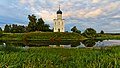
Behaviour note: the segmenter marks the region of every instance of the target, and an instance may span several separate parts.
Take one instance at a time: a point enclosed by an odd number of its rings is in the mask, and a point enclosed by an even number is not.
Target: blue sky
[[[42,17],[44,19],[45,23],[50,24],[51,28],[53,28],[53,19],[56,18],[56,11],[58,10],[59,4],[61,5],[61,9],[63,12],[63,17],[65,20],[65,25],[66,31],[70,31],[70,30],[73,26],[77,26],[78,29],[82,31],[83,31],[87,28],[93,28],[99,32],[102,30],[104,30],[106,32],[120,32],[120,0],[1,0],[0,3],[0,9],[1,7],[0,14],[0,27],[2,27],[3,28],[5,24],[12,24],[27,25],[29,21],[28,22],[27,16],[33,14],[35,14],[38,18]]]

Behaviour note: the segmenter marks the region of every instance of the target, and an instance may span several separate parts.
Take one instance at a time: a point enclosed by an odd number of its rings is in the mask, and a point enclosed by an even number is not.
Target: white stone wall
[[[63,32],[65,31],[64,26],[64,19],[54,19],[54,32]],[[61,31],[59,31],[59,30],[60,30]]]

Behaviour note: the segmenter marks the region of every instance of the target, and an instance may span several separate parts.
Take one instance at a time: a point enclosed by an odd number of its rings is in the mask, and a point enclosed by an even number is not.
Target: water
[[[96,42],[95,47],[108,46],[116,46],[120,45],[120,40],[105,40],[101,42]]]
[[[25,42],[21,41],[0,41],[0,45],[6,46],[7,45],[11,45],[25,48],[28,47],[56,47],[69,48],[74,47],[78,48],[91,47],[97,47],[112,46],[119,46],[120,44],[120,40],[98,40],[88,39],[90,40],[78,41],[23,41]]]

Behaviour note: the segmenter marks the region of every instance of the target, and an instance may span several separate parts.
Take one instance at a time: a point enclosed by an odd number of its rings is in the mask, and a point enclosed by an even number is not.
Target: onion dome
[[[62,14],[62,10],[61,12],[60,8],[57,12],[57,14]]]
[[[59,11],[58,9],[57,14],[62,14],[62,11],[60,9],[60,4],[59,6]]]

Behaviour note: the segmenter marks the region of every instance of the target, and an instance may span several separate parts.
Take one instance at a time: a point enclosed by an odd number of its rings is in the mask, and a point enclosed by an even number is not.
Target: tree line
[[[75,25],[71,30],[72,32],[81,34],[82,35],[88,38],[94,38],[98,35],[97,34],[96,30],[92,28],[87,28],[82,34],[80,30],[79,31]],[[100,34],[104,34],[104,32],[105,31],[101,30]]]
[[[45,23],[42,18],[37,19],[35,15],[30,15],[32,16],[28,15],[28,18],[30,22],[29,23],[27,27],[26,28],[28,32],[39,31],[47,32],[51,32],[52,31],[49,27],[51,26],[49,24],[45,24]]]
[[[52,31],[49,27],[51,26],[49,24],[45,24],[45,23],[42,18],[37,19],[37,18],[34,14],[32,15],[28,15],[29,23],[27,26],[14,24],[9,25],[7,24],[5,25],[4,30],[5,33],[18,33],[31,32],[37,31],[48,32],[52,32]],[[0,30],[2,31],[1,27]]]

